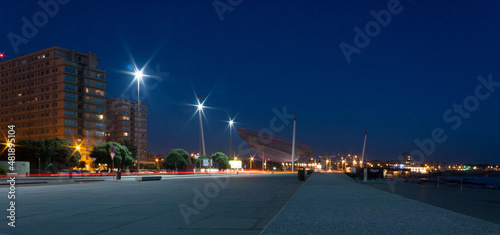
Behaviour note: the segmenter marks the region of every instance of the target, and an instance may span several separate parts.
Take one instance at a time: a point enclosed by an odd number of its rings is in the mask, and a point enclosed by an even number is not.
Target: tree
[[[15,145],[16,147],[16,157],[18,161],[28,161],[34,165],[38,165],[38,160],[40,157],[41,169],[48,170],[55,172],[61,169],[77,166],[81,157],[80,153],[66,140],[57,138],[55,139],[23,140],[17,140]],[[2,160],[6,154],[5,151],[2,155]],[[7,159],[6,155],[4,159]]]
[[[135,160],[137,159],[137,155],[138,149],[137,151],[137,146],[132,143],[128,140],[124,140],[121,144],[127,148],[131,153],[132,154],[132,158]]]
[[[78,165],[81,156],[80,152],[75,149],[66,139],[61,139],[55,138],[57,139],[51,139],[39,140],[39,146],[42,146],[43,151],[45,155],[44,158],[48,159],[49,163],[47,167],[52,169],[57,170],[65,168],[72,168]]]
[[[134,160],[132,157],[132,153],[124,146],[118,143],[114,142],[109,142],[95,146],[90,155],[91,158],[96,158],[95,163],[108,164],[108,167],[113,165],[113,162],[115,167],[118,167],[118,171],[122,171],[123,168],[127,166],[131,166],[134,164]],[[111,159],[110,152],[111,147],[115,147],[114,148],[115,155],[113,161]]]
[[[197,158],[199,159],[193,159],[193,161],[196,167],[204,167],[203,164],[203,160],[208,159],[208,161],[213,160],[212,157],[213,156],[204,155],[202,155]],[[208,168],[208,166],[205,166],[205,168]]]
[[[214,163],[218,168],[219,169],[225,169],[230,168],[229,159],[224,153],[220,152],[215,152],[217,153],[212,154],[211,158],[213,159]],[[218,162],[218,166],[217,164]]]
[[[163,164],[164,168],[173,170],[180,169],[185,169],[187,165],[187,163],[191,163],[193,161],[192,160],[188,152],[182,149],[173,149],[167,156],[163,162]]]
[[[86,162],[84,161],[80,161],[78,165],[78,168],[82,169],[86,167]]]

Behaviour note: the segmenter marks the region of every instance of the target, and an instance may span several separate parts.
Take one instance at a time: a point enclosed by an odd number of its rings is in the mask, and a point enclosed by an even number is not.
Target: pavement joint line
[[[141,221],[157,216],[161,214],[164,214],[162,213],[157,213],[159,214],[155,214],[142,219],[140,219],[130,223],[121,224],[117,226],[105,229],[105,230],[98,231],[94,233],[88,233],[91,234],[97,234],[104,233],[113,229],[115,229],[125,226],[123,225],[127,225],[135,223]]]
[[[307,181],[307,179],[306,177],[306,181],[303,183],[301,185],[295,192],[293,196],[288,199],[288,200],[282,207],[278,212],[269,222],[261,231],[259,234],[259,235],[263,233],[266,229],[275,219],[288,204],[295,196]]]
[[[71,215],[74,216],[83,215],[91,213],[98,213],[103,212],[109,210],[116,209],[121,207],[123,206],[114,206],[116,207],[107,208],[100,210],[99,210],[92,212],[84,212],[77,214]],[[84,208],[88,208],[86,207],[81,207]]]

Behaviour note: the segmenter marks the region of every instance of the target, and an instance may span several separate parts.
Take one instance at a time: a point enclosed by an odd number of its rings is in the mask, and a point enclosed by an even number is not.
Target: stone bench
[[[136,181],[150,181],[161,180],[161,176],[139,176],[141,177],[136,177]]]

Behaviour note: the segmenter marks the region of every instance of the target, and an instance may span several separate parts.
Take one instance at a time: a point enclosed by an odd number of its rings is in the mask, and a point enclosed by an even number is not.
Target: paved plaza
[[[437,207],[367,186],[356,182],[345,174],[320,174],[314,173],[285,206],[276,217],[265,229],[262,234],[406,234],[500,234],[500,225]]]
[[[240,175],[223,176],[167,177],[159,181],[138,182],[128,178],[116,183],[111,181],[64,184],[18,186],[16,190],[16,228],[10,228],[4,216],[0,222],[0,233],[13,234],[177,234],[259,234],[302,184],[295,174]],[[1,203],[7,210],[8,202],[7,197],[8,189],[4,186],[0,189]],[[180,207],[182,207],[185,215],[181,213]]]

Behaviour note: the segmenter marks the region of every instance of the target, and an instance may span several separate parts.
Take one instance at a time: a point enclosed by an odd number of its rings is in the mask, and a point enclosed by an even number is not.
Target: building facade
[[[16,139],[43,139],[54,138],[67,139],[74,147],[79,146],[79,150],[82,156],[81,161],[85,161],[87,170],[92,166],[92,161],[88,156],[95,145],[104,143],[105,139],[106,77],[106,72],[98,67],[98,60],[95,54],[91,52],[85,53],[59,47],[51,47],[46,49],[0,62],[0,122],[3,134],[6,134],[8,125],[16,125]]]
[[[132,101],[124,99],[109,97],[106,102],[106,140],[121,143],[128,140],[132,145],[137,146],[137,137],[139,133],[140,151],[140,156],[141,164],[144,164],[147,157],[147,107],[144,105],[140,105],[137,111],[137,101]],[[139,127],[137,127],[137,122],[139,119]]]

